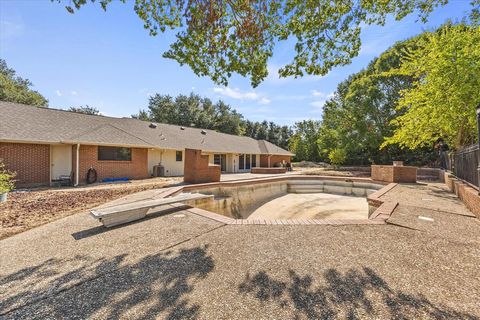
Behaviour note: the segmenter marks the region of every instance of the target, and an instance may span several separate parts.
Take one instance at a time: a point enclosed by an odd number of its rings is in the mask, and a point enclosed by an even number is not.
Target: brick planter
[[[388,182],[403,183],[416,183],[417,177],[417,167],[405,166],[381,165],[371,165],[371,176],[372,180]]]

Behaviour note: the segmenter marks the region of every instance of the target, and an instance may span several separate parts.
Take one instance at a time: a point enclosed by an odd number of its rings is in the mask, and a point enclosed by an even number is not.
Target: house
[[[73,173],[75,184],[85,183],[88,169],[92,167],[97,171],[99,181],[105,178],[127,177],[131,179],[140,179],[152,176],[154,166],[161,164],[165,176],[182,176],[184,171],[185,149],[196,149],[209,156],[209,163],[221,165],[221,171],[230,173],[247,172],[253,167],[272,167],[283,161],[289,162],[293,154],[265,140],[257,140],[247,137],[225,134],[210,130],[143,121],[130,118],[118,118],[83,114],[49,108],[37,107],[0,101],[0,157],[10,170],[17,172],[17,185],[47,185],[61,176]]]

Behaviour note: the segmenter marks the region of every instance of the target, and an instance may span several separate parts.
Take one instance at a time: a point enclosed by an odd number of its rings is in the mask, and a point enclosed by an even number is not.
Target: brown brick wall
[[[285,167],[271,168],[261,167],[251,168],[251,173],[256,174],[277,174],[286,173],[286,169]]]
[[[284,160],[287,162],[291,162],[291,156],[273,155],[271,156],[270,157],[270,167],[274,167],[276,163],[281,163],[283,159]],[[269,167],[268,164],[268,156],[266,155],[260,155],[260,167]]]
[[[400,166],[378,165],[371,165],[371,176],[372,180],[389,182],[406,183],[415,183],[417,178],[417,168],[408,166]]]
[[[445,184],[449,187],[449,189],[453,192],[463,201],[467,208],[479,218],[480,218],[480,197],[477,190],[466,183],[458,179],[450,173],[445,172],[444,175]]]
[[[220,181],[221,172],[221,168],[217,165],[213,165],[209,164],[209,155],[201,155],[201,150],[185,149],[184,168],[184,181],[190,183],[199,183],[216,182]]]
[[[8,169],[17,173],[16,180],[16,185],[21,186],[42,185],[49,184],[50,180],[50,146],[45,144],[33,144],[11,143],[0,143],[0,160],[2,158]]]
[[[127,177],[131,179],[141,179],[148,178],[148,149],[144,148],[132,148],[132,161],[98,161],[98,146],[82,145],[80,147],[79,159],[80,165],[79,183],[86,183],[86,176],[89,168],[92,167],[97,171],[97,182],[101,182],[105,178],[114,178]],[[76,148],[75,144],[72,148],[72,167],[75,173],[76,167]]]

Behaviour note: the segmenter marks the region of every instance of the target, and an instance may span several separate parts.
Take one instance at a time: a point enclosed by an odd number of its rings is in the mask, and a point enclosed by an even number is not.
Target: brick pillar
[[[184,170],[184,182],[191,183],[199,183],[216,182],[220,181],[221,169],[219,165],[213,165],[209,164],[209,159],[208,155],[202,155],[201,150],[193,149],[185,149]]]

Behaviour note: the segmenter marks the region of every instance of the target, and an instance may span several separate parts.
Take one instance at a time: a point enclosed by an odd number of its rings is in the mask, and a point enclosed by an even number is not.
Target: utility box
[[[153,168],[153,176],[156,177],[164,177],[165,175],[165,170],[163,165],[154,165]]]

